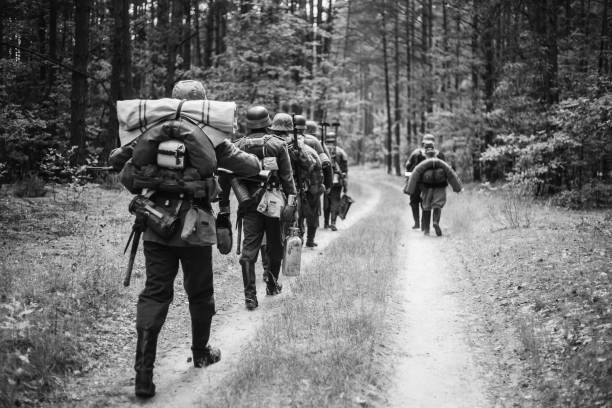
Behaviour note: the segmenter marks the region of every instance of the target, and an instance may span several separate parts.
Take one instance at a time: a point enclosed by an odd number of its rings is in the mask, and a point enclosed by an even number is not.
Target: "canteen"
[[[293,226],[290,230],[290,235],[287,239],[285,246],[282,268],[283,275],[288,276],[299,276],[301,263],[302,241],[298,235],[298,229]]]

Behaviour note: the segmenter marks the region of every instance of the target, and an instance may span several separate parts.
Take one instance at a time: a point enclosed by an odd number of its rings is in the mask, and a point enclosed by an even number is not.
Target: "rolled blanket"
[[[451,186],[454,192],[460,192],[462,188],[462,185],[455,171],[445,162],[437,158],[429,158],[418,164],[414,169],[409,178],[407,189],[409,194],[413,194],[417,188],[418,184],[422,182],[423,173],[428,169],[439,168],[443,169],[446,176],[446,180]]]
[[[184,100],[165,98],[156,100],[144,100],[140,99],[117,101],[117,116],[119,124],[119,135],[122,146],[128,144],[152,126],[163,121],[175,118],[179,107],[181,103],[180,115],[194,122],[204,130],[209,127],[224,133],[233,134],[235,121],[236,104],[232,102],[225,102],[205,100]]]

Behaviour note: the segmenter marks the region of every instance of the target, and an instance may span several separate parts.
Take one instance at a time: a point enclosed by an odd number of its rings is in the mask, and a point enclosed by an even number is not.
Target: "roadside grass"
[[[521,406],[570,407],[612,406],[612,295],[610,290],[612,257],[612,211],[581,212],[565,210],[523,199],[509,192],[478,191],[475,187],[458,196],[443,214],[453,233],[453,244],[463,263],[465,276],[482,305],[497,351],[515,357],[526,365],[526,376],[520,380],[515,394],[505,398]],[[502,335],[506,327],[514,333],[520,344],[513,344]]]
[[[105,330],[105,318],[125,319],[117,309],[122,303],[121,278],[124,260],[119,249],[130,227],[130,217],[127,211],[128,194],[106,191],[89,184],[77,192],[67,187],[55,186],[52,194],[35,198],[20,198],[7,194],[0,197],[0,232],[2,236],[0,250],[0,406],[31,406],[43,402],[64,383],[66,374],[77,375],[92,368],[96,358],[113,348],[109,337],[101,347],[100,336]]]
[[[377,204],[386,211],[376,211],[351,227],[342,238],[334,241],[292,282],[290,294],[285,295],[278,309],[271,313],[248,346],[244,350],[244,357],[236,371],[219,387],[216,396],[201,402],[201,406],[218,407],[279,407],[296,406],[307,407],[384,406],[383,390],[386,379],[379,367],[380,346],[384,341],[384,316],[396,268],[396,255],[398,242],[403,224],[397,222],[403,209],[402,196],[383,185],[383,199]],[[357,200],[363,200],[368,191],[352,184],[350,194]]]

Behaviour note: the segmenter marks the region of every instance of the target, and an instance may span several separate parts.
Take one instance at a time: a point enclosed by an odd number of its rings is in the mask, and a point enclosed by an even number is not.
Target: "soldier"
[[[301,237],[303,237],[304,229],[304,220],[307,224],[307,234],[306,247],[312,247],[316,246],[314,239],[318,225],[318,219],[320,215],[320,196],[324,191],[325,187],[323,183],[323,169],[322,158],[326,163],[326,171],[331,172],[331,162],[328,157],[324,152],[320,143],[316,137],[303,135],[306,128],[306,120],[304,116],[299,115],[295,115],[295,127],[298,134],[298,147],[296,148],[293,135],[288,135],[287,139],[294,172],[294,180],[299,178],[301,185],[299,189],[300,195],[300,200],[298,222]],[[298,171],[300,172],[299,177],[295,177]]]
[[[435,143],[435,136],[431,134],[424,134],[421,147],[414,150],[410,155],[405,165],[405,170],[407,174],[411,173],[417,165],[426,159],[424,148],[424,144],[430,141]],[[413,194],[410,195],[410,204],[412,211],[414,222],[413,229],[419,229],[424,230],[424,225],[419,221],[420,217],[421,193],[419,186],[417,185],[416,189]],[[442,160],[446,160],[443,153],[436,151],[436,157]]]
[[[184,286],[188,296],[192,330],[192,343],[193,363],[195,367],[202,367],[220,361],[220,350],[208,345],[212,318],[215,313],[213,290],[212,251],[211,245],[197,245],[188,243],[181,238],[181,228],[167,240],[149,228],[144,231],[143,241],[146,270],[146,280],[144,288],[138,298],[136,317],[137,341],[135,364],[135,394],[140,397],[149,398],[155,394],[155,386],[152,380],[158,335],[165,321],[169,306],[173,298],[174,280],[177,274],[180,261],[184,276]],[[236,174],[243,176],[252,176],[259,173],[260,167],[257,158],[238,149],[227,139],[222,140],[216,135],[210,135],[202,131],[197,137],[207,137],[211,143],[197,153],[216,161],[218,165],[231,170]],[[197,197],[160,190],[153,193],[150,198],[156,205],[177,212],[182,227],[188,211],[196,206],[212,218],[211,201],[215,196]],[[172,97],[176,99],[206,99],[204,86],[199,81],[181,81],[176,84],[172,92]],[[139,138],[144,141],[135,145],[134,156],[139,149],[148,149],[146,138],[148,131]],[[215,184],[213,171],[205,177]],[[130,186],[129,175],[126,173],[123,180]],[[214,235],[214,221],[210,232]],[[154,131],[155,125],[149,131]]]
[[[270,176],[266,182],[260,182],[244,179],[240,180],[252,199],[247,203],[239,207],[239,216],[242,220],[244,235],[240,260],[243,278],[246,308],[251,311],[258,307],[256,292],[255,264],[262,244],[262,240],[265,232],[269,274],[266,283],[266,295],[277,295],[283,287],[277,282],[283,258],[283,246],[281,232],[281,219],[291,219],[295,217],[295,203],[296,190],[286,143],[279,138],[268,134],[268,127],[271,123],[267,109],[262,106],[253,106],[246,111],[247,135],[236,141],[236,146],[245,151],[253,154],[264,163],[264,170],[271,170]],[[280,212],[280,216],[273,215],[260,205],[267,194],[277,194],[281,186],[288,204]],[[224,188],[221,195],[220,206],[229,207],[229,189]],[[271,129],[277,130],[288,126],[277,122],[272,124]]]
[[[446,187],[450,184],[455,192],[459,193],[462,188],[461,183],[457,175],[454,171],[447,163],[436,157],[437,151],[433,141],[425,141],[423,145],[426,157],[426,159],[416,166],[409,180],[408,189],[409,193],[414,193],[418,184],[420,185],[423,216],[424,234],[429,236],[429,230],[430,220],[433,212],[433,225],[437,236],[441,236],[442,232],[440,226],[441,210],[446,202]]]
[[[326,146],[331,156],[333,175],[332,185],[330,191],[324,195],[324,228],[328,228],[337,232],[336,221],[338,215],[342,192],[347,193],[348,175],[348,156],[344,150],[336,144],[336,133],[330,132],[326,135],[325,142]]]

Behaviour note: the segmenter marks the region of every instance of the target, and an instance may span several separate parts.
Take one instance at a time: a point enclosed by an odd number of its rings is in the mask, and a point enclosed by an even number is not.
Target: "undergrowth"
[[[560,209],[527,201],[516,200],[499,191],[469,191],[460,196],[448,215],[455,234],[455,244],[464,264],[466,275],[483,305],[483,311],[493,323],[491,331],[502,342],[501,349],[514,347],[509,342],[503,345],[503,336],[495,333],[505,327],[513,327],[519,346],[515,357],[527,364],[526,378],[514,398],[514,402],[524,406],[565,407],[612,406],[612,301],[610,267],[612,252],[612,211],[582,212]],[[469,211],[470,228],[461,228],[466,222],[465,211]],[[521,218],[530,222],[518,222]]]

